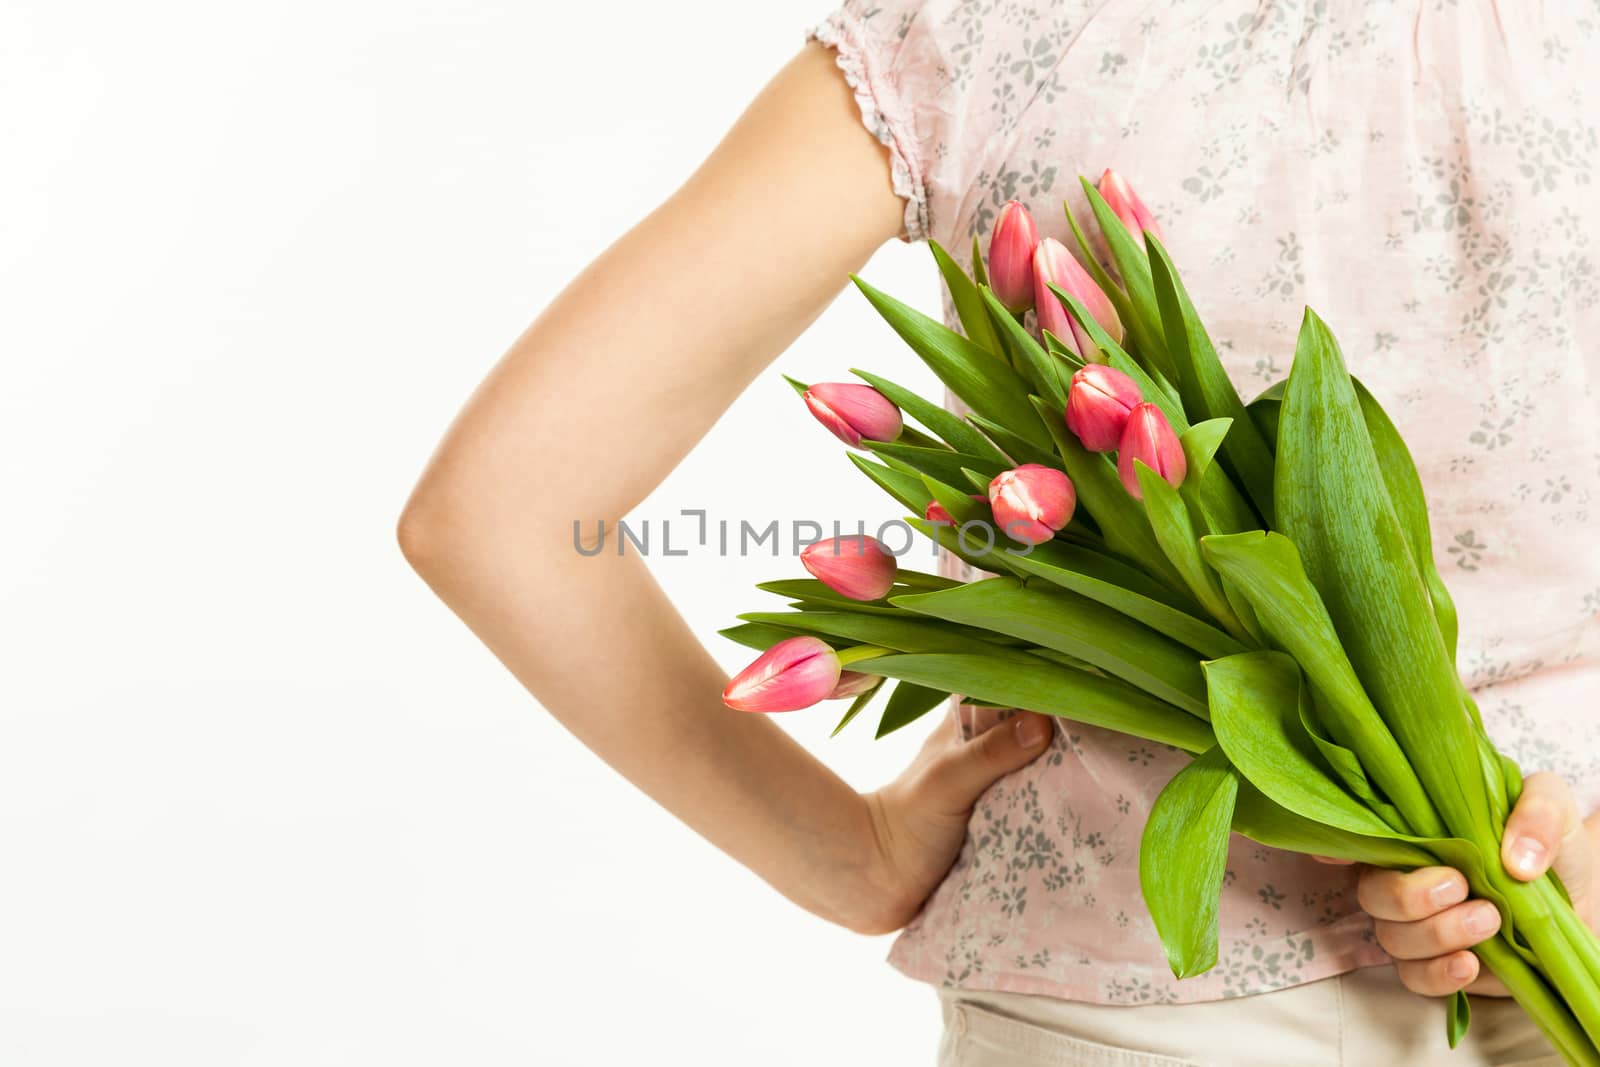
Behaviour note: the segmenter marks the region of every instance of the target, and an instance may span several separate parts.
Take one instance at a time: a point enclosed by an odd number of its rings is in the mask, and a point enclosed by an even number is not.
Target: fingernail
[[[1442,908],[1458,903],[1466,898],[1466,885],[1462,880],[1455,878],[1449,878],[1438,883],[1429,889],[1428,893],[1430,901],[1435,907]]]
[[[1464,954],[1452,957],[1446,964],[1446,970],[1449,977],[1458,981],[1465,981],[1474,977],[1475,965],[1473,957]]]
[[[1546,850],[1542,842],[1530,837],[1523,837],[1515,840],[1511,853],[1511,864],[1515,870],[1530,874],[1536,873],[1542,869]]]
[[[1019,717],[1015,729],[1018,742],[1023,748],[1033,748],[1042,744],[1048,736],[1052,724],[1046,720],[1031,715]]]
[[[1471,908],[1463,918],[1463,927],[1467,933],[1475,936],[1486,935],[1494,930],[1499,922],[1499,913],[1493,905],[1486,903],[1482,903]]]

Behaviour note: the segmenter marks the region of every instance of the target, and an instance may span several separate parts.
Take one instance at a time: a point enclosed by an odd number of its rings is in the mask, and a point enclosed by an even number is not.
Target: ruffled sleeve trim
[[[905,201],[904,217],[900,239],[907,242],[926,240],[930,229],[926,191],[919,160],[902,102],[882,70],[874,69],[873,56],[862,36],[862,26],[837,11],[807,32],[806,41],[815,40],[835,51],[837,64],[853,93],[865,126],[889,151],[893,192]]]

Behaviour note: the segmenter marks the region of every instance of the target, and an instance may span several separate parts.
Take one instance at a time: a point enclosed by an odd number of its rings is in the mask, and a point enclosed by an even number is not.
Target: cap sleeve
[[[893,191],[906,202],[900,240],[925,241],[933,230],[929,200],[930,164],[943,151],[949,87],[921,0],[847,0],[837,9],[806,32],[806,41],[815,40],[836,51],[837,64],[854,94],[865,127],[889,150]]]

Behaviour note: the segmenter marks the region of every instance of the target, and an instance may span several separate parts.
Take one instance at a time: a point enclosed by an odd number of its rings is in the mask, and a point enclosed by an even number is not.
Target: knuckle
[[[1357,888],[1357,903],[1366,911],[1374,915],[1387,910],[1386,905],[1393,896],[1393,886],[1394,872],[1372,867],[1364,867],[1358,879]]]
[[[1398,960],[1406,959],[1408,954],[1404,950],[1403,938],[1398,936],[1401,932],[1401,924],[1386,920],[1375,920],[1374,925],[1375,936],[1380,946],[1391,956]]]
[[[1451,897],[1441,899],[1435,895],[1440,892],[1441,882],[1429,873],[1417,872],[1417,876],[1409,879],[1406,885],[1402,904],[1406,918],[1421,920],[1439,915],[1452,906]],[[1459,890],[1463,899],[1468,893],[1463,885]]]
[[[1013,746],[1011,742],[1013,731],[1011,727],[1003,725],[996,725],[987,730],[981,737],[977,747],[981,761],[987,764],[995,764],[1004,762]]]
[[[1414,993],[1425,996],[1435,995],[1427,963],[1415,961],[1398,961],[1395,966],[1402,984]]]
[[[1434,997],[1447,995],[1462,987],[1465,982],[1450,975],[1447,969],[1451,960],[1445,957],[1400,962],[1396,964],[1402,982],[1407,988],[1420,995]]]
[[[1523,783],[1524,795],[1531,791],[1535,795],[1547,792],[1567,792],[1567,787],[1564,778],[1556,772],[1544,770],[1531,773],[1525,777]]]
[[[1555,797],[1547,795],[1525,795],[1515,809],[1515,822],[1525,827],[1531,826],[1546,827],[1559,826],[1562,819],[1563,809]]]

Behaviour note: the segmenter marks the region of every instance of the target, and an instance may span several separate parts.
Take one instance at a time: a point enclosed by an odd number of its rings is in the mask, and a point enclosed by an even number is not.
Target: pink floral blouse
[[[1045,234],[1072,245],[1061,203],[1088,219],[1077,176],[1117,168],[1152,206],[1236,382],[1247,399],[1287,373],[1302,305],[1312,304],[1338,333],[1352,368],[1383,401],[1409,440],[1428,491],[1438,557],[1462,613],[1460,663],[1494,737],[1526,769],[1565,774],[1588,811],[1600,801],[1600,199],[1600,4],[1593,0],[1511,4],[1486,0],[849,0],[808,34],[835,49],[868,128],[887,146],[905,211],[903,240],[937,239],[964,264],[1008,198],[1027,204]],[[1385,960],[1356,904],[1351,873],[1235,838],[1225,879],[1220,964],[1204,977],[1174,981],[1140,899],[1138,839],[1153,798],[1185,760],[1178,752],[1062,721],[1048,755],[996,784],[978,803],[960,860],[891,950],[891,962],[910,976],[938,984],[1120,1004],[1211,1000],[1291,986]]]

